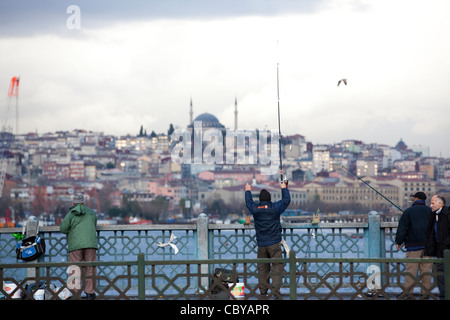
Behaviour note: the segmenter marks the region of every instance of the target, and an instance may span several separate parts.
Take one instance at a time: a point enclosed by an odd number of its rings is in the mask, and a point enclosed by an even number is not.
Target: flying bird
[[[341,79],[340,81],[339,79],[337,86],[339,86],[342,81],[346,86],[347,84],[347,79]]]
[[[172,232],[169,239],[170,240],[166,243],[157,242],[159,247],[163,247],[170,246],[173,250],[174,248],[174,254],[177,254],[179,251],[178,247],[174,244],[171,242],[177,238]]]

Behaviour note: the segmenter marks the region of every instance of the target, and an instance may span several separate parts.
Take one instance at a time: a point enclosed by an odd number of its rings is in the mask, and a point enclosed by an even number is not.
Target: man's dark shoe
[[[96,294],[94,293],[90,294],[86,294],[85,300],[95,300],[96,298]]]

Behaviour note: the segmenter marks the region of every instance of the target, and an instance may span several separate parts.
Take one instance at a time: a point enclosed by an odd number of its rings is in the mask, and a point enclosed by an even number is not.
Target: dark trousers
[[[274,293],[279,294],[281,285],[282,273],[284,269],[283,263],[258,263],[258,282],[261,294],[266,294],[268,290],[269,286],[269,279],[272,278],[272,284],[274,288]],[[263,247],[258,246],[257,253],[257,258],[282,258],[282,252],[280,244],[274,244],[274,245]]]

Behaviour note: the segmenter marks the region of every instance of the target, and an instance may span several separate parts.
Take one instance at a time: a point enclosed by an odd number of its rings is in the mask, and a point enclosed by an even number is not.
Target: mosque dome
[[[202,127],[205,128],[217,128],[221,129],[225,128],[219,121],[215,116],[209,113],[203,113],[199,115],[194,119],[194,122],[202,122]],[[187,127],[192,128],[194,124],[192,123]]]
[[[400,140],[397,144],[396,143],[395,149],[402,150],[406,150],[407,148],[407,146],[405,142],[401,139]]]

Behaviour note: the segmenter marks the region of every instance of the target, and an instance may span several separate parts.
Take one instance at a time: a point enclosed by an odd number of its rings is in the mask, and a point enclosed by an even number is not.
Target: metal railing
[[[213,276],[215,268],[233,269],[239,283],[244,283],[246,299],[262,299],[258,292],[257,264],[266,260],[256,259],[256,244],[254,227],[246,225],[219,225],[209,224],[207,215],[201,214],[196,225],[143,225],[97,226],[98,242],[97,263],[67,263],[67,248],[66,237],[59,232],[59,227],[40,227],[40,236],[45,239],[47,247],[46,255],[35,264],[16,262],[14,249],[17,242],[10,234],[14,232],[21,232],[21,228],[0,229],[0,280],[14,285],[25,293],[29,282],[51,284],[49,296],[54,299],[67,288],[68,275],[67,268],[72,265],[80,266],[95,265],[97,270],[96,279],[98,299],[217,299],[224,295],[230,297],[233,286],[227,289]],[[404,252],[396,250],[394,240],[397,223],[381,223],[379,214],[370,214],[367,223],[337,224],[282,224],[282,235],[296,256],[283,258],[284,268],[281,295],[292,299],[294,290],[296,299],[360,299],[371,298],[366,294],[371,280],[370,265],[379,267],[377,297],[392,298],[404,290],[404,278],[411,276],[405,273],[405,262],[412,261],[404,258]],[[161,248],[156,244],[167,242],[172,233],[177,237],[174,242],[180,251],[176,255],[170,247]],[[416,290],[423,289],[433,298],[437,297],[436,281],[432,281],[432,288],[421,288],[420,280],[415,277]],[[36,267],[36,278],[30,279],[25,270]],[[432,259],[419,262],[443,263],[447,266],[444,259]],[[438,273],[434,269],[430,275],[434,280]],[[216,291],[222,292],[217,296]]]
[[[341,300],[396,299],[400,292],[406,292],[402,278],[407,277],[414,279],[414,285],[421,288],[421,296],[412,292],[406,298],[419,299],[426,295],[428,299],[440,299],[434,285],[430,288],[425,288],[421,283],[423,275],[418,278],[400,270],[399,265],[403,263],[443,263],[446,292],[445,299],[450,299],[450,251],[446,251],[443,259],[366,258],[297,258],[292,250],[288,258],[270,259],[226,259],[204,260],[152,261],[144,260],[144,254],[138,254],[136,261],[104,261],[100,262],[60,263],[52,262],[21,264],[0,264],[0,280],[12,284],[23,293],[23,299],[36,299],[36,293],[41,287],[28,288],[29,281],[54,285],[45,287],[45,299],[54,300],[65,299],[60,296],[66,288],[73,289],[70,284],[71,280],[54,275],[56,269],[66,269],[70,266],[90,266],[122,269],[113,276],[103,273],[95,275],[97,299],[137,299],[141,300],[178,299],[194,300],[217,299],[230,299],[265,300],[273,297],[294,300],[337,299]],[[280,262],[285,264],[286,268],[282,275],[283,282],[279,295],[272,287],[268,296],[262,296],[258,290],[257,273],[250,271],[251,264]],[[223,279],[208,272],[202,272],[202,265],[217,266],[225,264],[231,265],[232,280],[226,284]],[[36,276],[19,281],[3,276],[9,268],[35,268]],[[321,274],[310,268],[313,264],[335,264],[338,271]],[[381,266],[379,274],[370,275],[357,269],[358,264]],[[168,276],[163,269],[168,266],[182,266],[182,270],[174,277]],[[79,291],[70,298],[78,300],[84,287],[85,275],[81,273]],[[242,284],[244,288],[242,295],[235,295],[233,289]],[[11,299],[17,291],[7,293],[4,289],[0,289],[6,299]],[[434,278],[440,274],[434,271],[428,275]],[[375,277],[379,277],[378,286]],[[394,286],[400,290],[393,291]],[[127,285],[123,286],[123,280]]]

